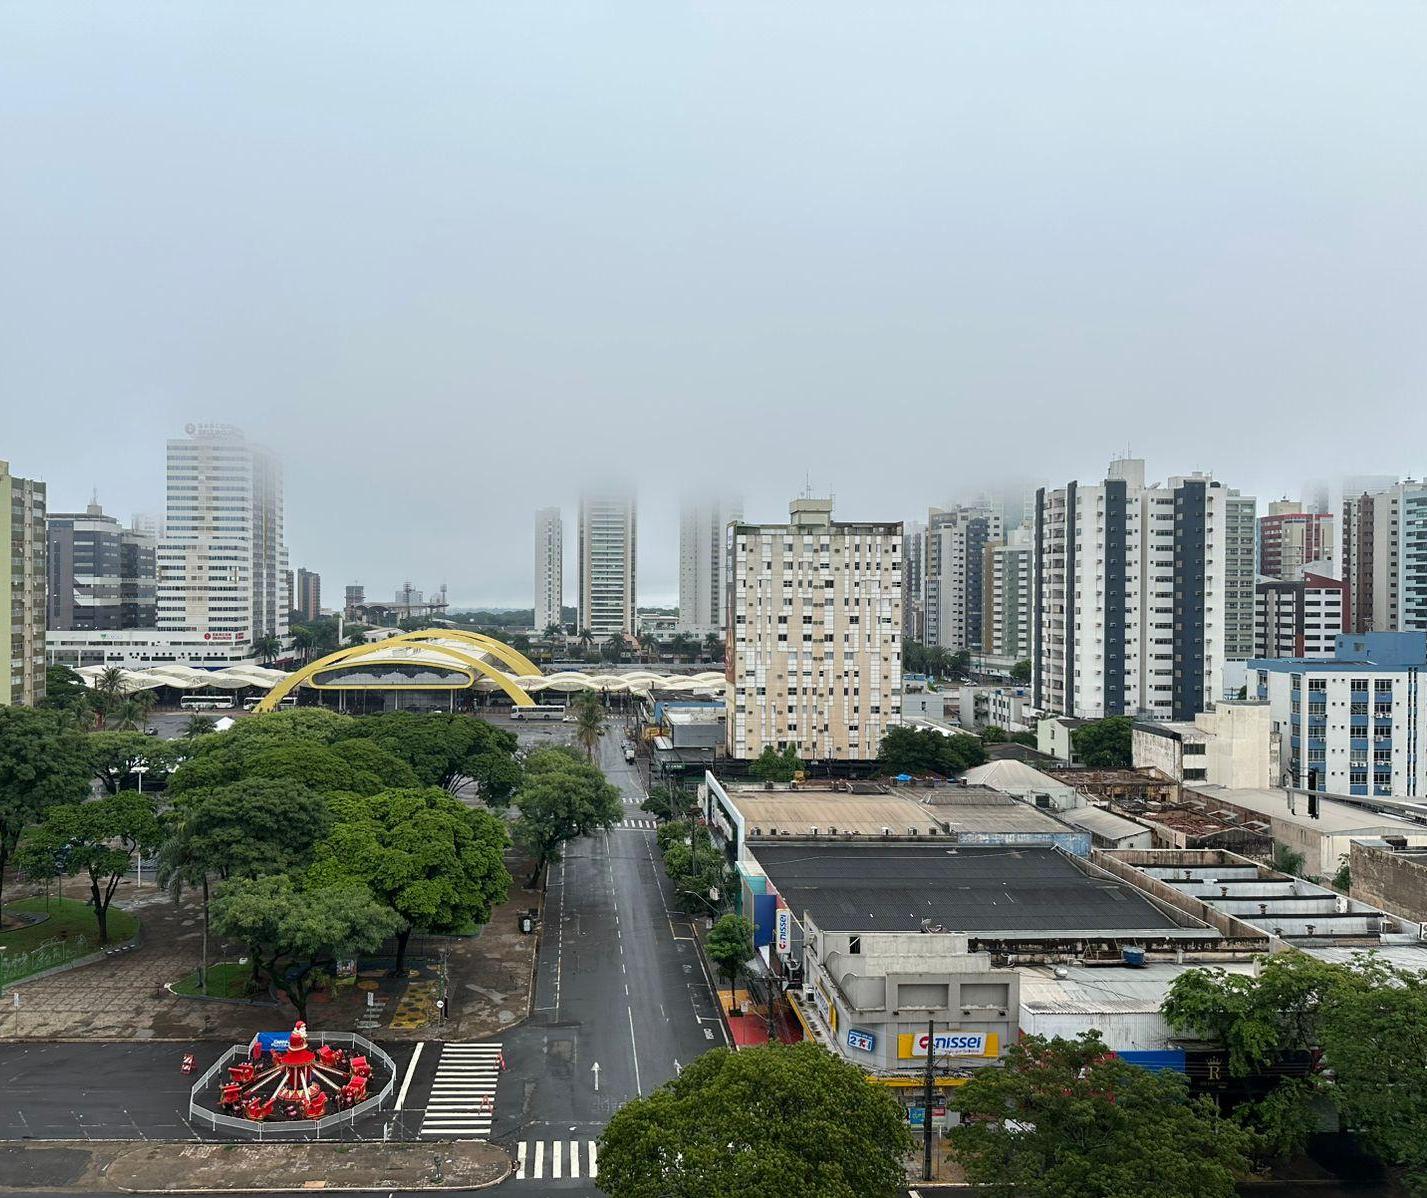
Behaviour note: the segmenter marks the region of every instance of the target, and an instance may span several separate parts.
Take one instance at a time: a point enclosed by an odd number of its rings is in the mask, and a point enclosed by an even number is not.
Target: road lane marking
[[[637,1039],[634,1026],[632,1007],[627,1007],[629,1022],[637,1095],[642,1096],[637,1049]]]
[[[402,1109],[418,1062],[424,1047],[424,1041],[418,1041],[398,1094],[394,1109],[398,1111]]]
[[[521,1141],[517,1146],[516,1161],[516,1168],[514,1174],[514,1178],[518,1180],[524,1179],[526,1167],[527,1145],[525,1141]]]

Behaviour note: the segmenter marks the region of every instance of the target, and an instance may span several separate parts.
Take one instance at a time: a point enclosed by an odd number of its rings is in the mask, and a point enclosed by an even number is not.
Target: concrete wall
[[[1182,781],[1181,770],[1181,742],[1177,737],[1165,736],[1136,727],[1132,731],[1132,762],[1135,769],[1155,769],[1164,775],[1177,781]]]
[[[1071,729],[1060,720],[1054,717],[1040,720],[1037,726],[1037,750],[1054,757],[1061,762],[1070,763],[1072,759]]]
[[[1210,735],[1206,756],[1207,780],[1210,784],[1242,789],[1265,788],[1273,785],[1278,773],[1276,743],[1271,734],[1270,708],[1266,702],[1219,703],[1214,710],[1196,715],[1195,726]]]
[[[1355,842],[1350,847],[1351,896],[1355,899],[1402,915],[1417,922],[1427,922],[1427,860],[1415,859],[1382,848]]]

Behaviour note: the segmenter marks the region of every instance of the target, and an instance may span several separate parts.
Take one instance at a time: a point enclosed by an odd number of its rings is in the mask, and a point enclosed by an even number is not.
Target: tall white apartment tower
[[[925,643],[953,652],[981,650],[983,636],[983,576],[985,547],[1003,542],[1002,516],[985,508],[959,507],[947,510],[932,508],[928,515],[924,569],[925,617]]]
[[[241,430],[224,424],[187,425],[187,436],[167,443],[167,501],[164,538],[157,552],[157,625],[160,632],[197,634],[207,646],[231,649],[238,658],[261,636],[287,636],[290,598],[284,579],[289,565],[283,526],[284,513],[282,467],[273,453],[246,440]]]
[[[561,512],[557,506],[537,509],[535,520],[534,579],[534,631],[540,635],[549,625],[563,625],[563,526]]]
[[[724,634],[726,621],[723,589],[727,566],[727,526],[742,519],[742,504],[739,500],[724,498],[686,501],[681,509],[679,572],[679,630],[691,635]]]
[[[578,602],[579,627],[588,629],[600,640],[615,634],[633,635],[636,627],[637,524],[635,499],[632,493],[616,489],[585,492],[580,499],[578,562],[579,579]]]
[[[885,731],[901,722],[902,523],[832,522],[830,501],[804,498],[791,503],[789,524],[734,524],[731,531],[728,598],[731,619],[728,656],[727,747],[732,758],[755,759],[765,747],[794,746],[803,760],[862,760],[876,757]]]
[[[1186,721],[1209,706],[1220,689],[1226,653],[1229,596],[1242,582],[1228,577],[1231,506],[1240,524],[1252,519],[1242,497],[1203,474],[1171,479],[1164,485],[1145,485],[1143,461],[1127,459],[1112,463],[1107,479],[1091,486],[1075,482],[1039,493],[1034,534],[1033,700],[1037,706],[1066,715],[1095,718],[1117,714]]]

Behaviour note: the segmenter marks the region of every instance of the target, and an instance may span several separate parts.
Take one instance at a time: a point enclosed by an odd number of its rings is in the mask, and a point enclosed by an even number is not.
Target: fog
[[[0,8],[0,458],[47,483],[54,511],[99,499],[118,516],[163,506],[163,442],[190,421],[231,420],[284,455],[291,562],[321,571],[328,602],[351,580],[385,595],[406,578],[465,603],[529,604],[534,508],[562,504],[569,547],[581,477],[627,475],[640,487],[640,600],[673,598],[679,496],[712,485],[743,495],[748,517],[774,518],[803,486],[834,495],[842,517],[905,518],[1002,478],[1099,478],[1113,453],[1147,457],[1151,478],[1202,468],[1266,501],[1333,472],[1422,472],[1427,183],[1427,10],[1419,4],[781,3],[73,4],[36,0]]]

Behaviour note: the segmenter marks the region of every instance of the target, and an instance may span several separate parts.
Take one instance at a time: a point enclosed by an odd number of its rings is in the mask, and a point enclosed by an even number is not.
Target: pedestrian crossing
[[[651,818],[627,818],[617,823],[613,826],[620,828],[631,828],[649,830],[657,828],[658,824],[657,819]]]
[[[597,1178],[597,1142],[576,1140],[522,1141],[515,1145],[515,1165],[513,1179],[518,1181],[530,1179]]]
[[[442,1047],[419,1134],[428,1137],[466,1138],[488,1138],[491,1133],[497,1083],[503,1064],[502,1044],[498,1043],[448,1043]]]

